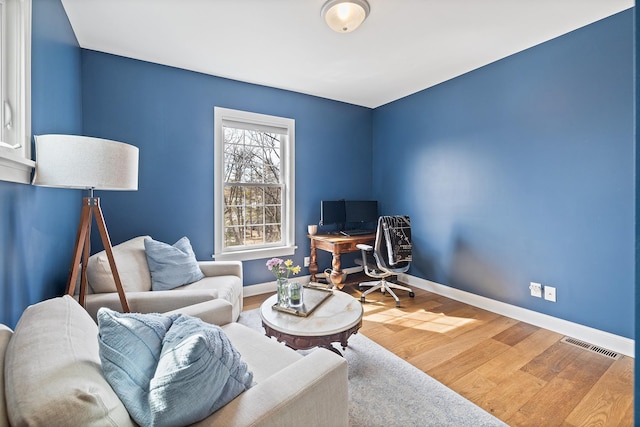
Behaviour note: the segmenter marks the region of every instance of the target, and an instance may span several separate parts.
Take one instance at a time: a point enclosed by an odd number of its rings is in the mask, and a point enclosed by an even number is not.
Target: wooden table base
[[[304,350],[316,347],[324,347],[342,356],[342,354],[330,344],[339,341],[344,351],[348,345],[347,341],[350,336],[357,333],[362,325],[362,320],[358,324],[344,331],[330,335],[320,336],[299,336],[280,332],[270,327],[263,322],[262,324],[268,337],[274,337],[279,341],[296,350]]]

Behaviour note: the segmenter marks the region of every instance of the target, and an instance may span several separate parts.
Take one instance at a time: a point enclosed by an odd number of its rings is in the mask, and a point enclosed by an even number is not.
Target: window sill
[[[31,180],[31,174],[32,170],[35,166],[35,162],[33,161],[9,152],[4,151],[0,151],[0,180],[20,183],[29,184]]]
[[[267,248],[261,249],[240,251],[217,254],[213,254],[211,257],[218,261],[228,261],[230,260],[243,261],[260,259],[283,256],[289,256],[294,254],[298,246],[287,246],[283,247]]]

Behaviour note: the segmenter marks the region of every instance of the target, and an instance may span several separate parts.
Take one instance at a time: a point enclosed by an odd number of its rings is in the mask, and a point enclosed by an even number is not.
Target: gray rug
[[[368,427],[381,426],[504,426],[507,425],[477,406],[358,332],[349,339],[349,345],[343,354],[349,365],[349,413],[351,427],[364,426]],[[259,316],[259,311],[255,309],[241,313],[239,322],[264,333]]]

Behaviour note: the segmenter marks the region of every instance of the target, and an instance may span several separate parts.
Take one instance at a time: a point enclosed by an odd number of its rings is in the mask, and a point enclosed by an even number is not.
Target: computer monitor
[[[344,224],[346,220],[345,215],[345,203],[344,199],[339,201],[321,201],[321,214],[320,225],[326,225],[337,224],[340,228]]]
[[[378,201],[345,201],[345,219],[347,223],[364,223],[377,222],[378,218]]]

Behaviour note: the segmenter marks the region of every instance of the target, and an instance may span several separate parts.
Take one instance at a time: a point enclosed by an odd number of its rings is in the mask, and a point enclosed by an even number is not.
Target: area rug
[[[505,424],[482,409],[363,335],[359,333],[349,338],[349,344],[343,355],[348,362],[349,390],[349,409],[350,425],[354,427],[399,426],[505,426]],[[238,322],[264,333],[261,323],[258,309],[242,312]]]

